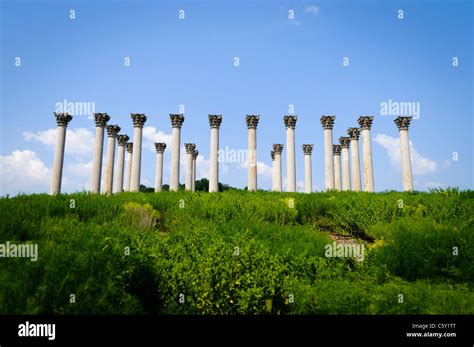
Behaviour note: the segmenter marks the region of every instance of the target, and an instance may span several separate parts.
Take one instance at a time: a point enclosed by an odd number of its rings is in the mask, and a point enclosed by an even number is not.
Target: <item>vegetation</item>
[[[422,193],[387,192],[378,194],[339,192],[305,194],[237,191],[232,190],[212,194],[201,192],[123,193],[108,197],[83,193],[55,196],[35,195],[0,198],[0,243],[38,243],[38,261],[21,258],[0,258],[0,314],[74,314],[78,313],[155,314],[474,314],[474,192],[449,189]],[[354,258],[326,258],[325,247],[339,237],[364,243],[365,253],[362,262]]]

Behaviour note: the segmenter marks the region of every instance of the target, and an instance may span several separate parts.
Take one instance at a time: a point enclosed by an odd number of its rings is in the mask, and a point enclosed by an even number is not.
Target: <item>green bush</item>
[[[404,278],[411,280],[426,278],[449,278],[454,280],[474,282],[474,223],[461,228],[442,225],[430,220],[420,220],[414,221],[406,219],[402,219],[388,226],[380,225],[377,229],[377,235],[385,233],[394,240],[378,251],[378,263],[386,265],[389,271]]]
[[[0,258],[0,314],[77,314],[81,313],[146,314],[473,314],[474,242],[474,192],[450,189],[423,193],[404,193],[392,192],[373,194],[349,192],[335,192],[307,194],[239,191],[231,190],[216,194],[201,192],[123,193],[110,196],[84,193],[54,196],[42,194],[0,198],[0,242],[37,243],[39,247],[38,262],[17,258]],[[351,258],[325,258],[324,245],[332,243],[331,234],[350,236],[366,244],[365,261],[359,262]],[[398,302],[399,294],[403,294],[403,303]],[[70,302],[71,294],[75,295],[75,303]],[[457,246],[458,256],[452,253]]]

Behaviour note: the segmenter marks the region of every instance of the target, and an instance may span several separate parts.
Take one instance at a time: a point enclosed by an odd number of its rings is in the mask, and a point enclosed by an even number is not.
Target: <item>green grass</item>
[[[474,192],[451,190],[422,193],[389,192],[377,194],[338,192],[307,194],[231,191],[216,194],[177,192],[163,192],[158,194],[124,193],[109,197],[82,193],[56,196],[36,195],[0,198],[0,243],[38,243],[39,259],[35,262],[20,258],[0,258],[0,314],[79,314],[83,313],[144,314],[474,314]],[[325,258],[324,246],[333,243],[330,234],[346,235],[365,242],[365,258],[360,263],[351,258]],[[70,302],[71,294],[75,294],[75,303]]]

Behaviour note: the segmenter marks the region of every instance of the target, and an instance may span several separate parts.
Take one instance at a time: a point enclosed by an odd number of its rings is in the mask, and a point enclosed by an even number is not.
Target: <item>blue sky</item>
[[[132,134],[131,113],[144,113],[148,116],[144,139],[142,182],[153,187],[155,159],[152,141],[170,141],[171,127],[168,113],[178,113],[184,104],[186,118],[182,131],[182,143],[195,142],[201,155],[198,161],[198,178],[208,175],[209,137],[208,113],[221,113],[220,147],[234,150],[247,149],[245,114],[261,114],[257,135],[258,186],[265,189],[271,188],[271,144],[285,142],[284,116],[292,104],[298,117],[296,132],[298,186],[304,181],[302,143],[313,143],[313,183],[316,190],[324,189],[323,131],[319,121],[321,115],[335,114],[334,142],[352,126],[356,126],[359,115],[374,115],[372,138],[375,190],[380,191],[390,189],[401,190],[401,174],[398,155],[398,131],[393,121],[395,115],[381,115],[381,102],[413,102],[421,108],[410,128],[415,189],[455,186],[464,189],[473,188],[473,76],[472,63],[473,41],[473,4],[467,1],[189,1],[102,1],[5,1],[1,2],[1,91],[0,194],[48,192],[54,151],[54,112],[59,101],[94,104],[96,112],[107,112],[112,118],[110,124],[120,124],[123,133]],[[94,123],[87,115],[75,115],[68,128],[63,187],[63,192],[89,189]],[[221,163],[219,181],[240,187],[247,185],[246,170],[243,163]],[[165,151],[164,183],[168,184],[170,153]],[[233,66],[237,56],[240,66]],[[294,19],[289,18],[290,11],[294,11]],[[184,9],[184,20],[178,17]],[[72,9],[76,18],[70,19]]]

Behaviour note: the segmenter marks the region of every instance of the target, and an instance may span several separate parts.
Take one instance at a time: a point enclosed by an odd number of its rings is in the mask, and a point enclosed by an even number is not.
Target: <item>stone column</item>
[[[350,139],[351,157],[351,170],[352,186],[352,190],[357,192],[361,191],[361,180],[360,165],[359,144],[358,139],[359,141],[360,129],[352,127],[348,129],[348,134]]]
[[[399,130],[400,138],[400,151],[401,159],[402,173],[403,191],[413,191],[413,181],[411,159],[410,147],[408,131],[412,118],[413,117],[397,117],[394,121],[397,126]]]
[[[124,172],[125,147],[129,138],[127,135],[118,135],[117,139],[118,143],[117,163],[117,167],[116,178],[114,182],[114,192],[123,192],[123,184],[124,178],[123,180]]]
[[[57,135],[53,167],[51,184],[50,195],[60,194],[61,190],[62,176],[64,156],[66,133],[68,123],[72,120],[72,116],[67,113],[56,113],[55,111],[54,115],[58,126],[57,131]]]
[[[311,157],[313,149],[313,144],[303,144],[302,146],[304,154],[305,174],[305,192],[307,193],[311,193],[312,191],[312,168]]]
[[[320,120],[324,130],[324,142],[325,164],[325,182],[327,191],[335,188],[334,173],[333,150],[333,136],[332,131],[334,124],[336,116],[322,116]]]
[[[282,191],[282,171],[281,156],[284,146],[283,144],[273,144],[273,150],[275,158],[275,166],[276,170],[275,175],[275,191],[280,192]]]
[[[209,115],[209,122],[211,129],[210,155],[210,171],[209,188],[209,192],[218,192],[218,161],[219,139],[219,130],[222,120],[222,115]]]
[[[186,170],[185,173],[185,189],[188,191],[192,191],[193,168],[193,157],[196,145],[193,143],[185,143],[186,156],[185,165]]]
[[[351,190],[350,179],[350,167],[349,152],[350,138],[348,137],[340,137],[339,140],[342,149],[341,153],[342,167],[342,190],[347,191]]]
[[[370,131],[374,116],[361,116],[358,120],[360,127],[360,131],[362,139],[363,161],[364,183],[364,190],[367,192],[374,192],[374,180],[372,160],[371,137]]]
[[[130,191],[135,192],[139,192],[140,190],[141,160],[142,148],[142,132],[145,121],[146,122],[147,118],[145,114],[130,114],[133,121],[134,129],[133,147],[132,156],[132,170],[130,187]]]
[[[170,114],[170,119],[172,127],[172,142],[171,165],[169,191],[179,191],[179,180],[180,158],[180,142],[181,128],[185,118],[183,114]]]
[[[257,165],[256,150],[257,146],[256,133],[256,129],[258,125],[260,115],[246,115],[246,121],[248,129],[248,158],[247,162],[248,168],[248,191],[257,191]]]
[[[164,152],[166,148],[166,144],[164,143],[155,143],[156,155],[156,169],[155,188],[155,192],[160,192],[162,191],[163,171],[163,158]]]
[[[130,187],[132,167],[132,159],[133,147],[133,143],[130,142],[126,144],[127,157],[126,158],[126,170],[125,183],[125,187],[124,191],[128,192],[130,191]]]
[[[108,125],[106,129],[107,129],[108,139],[107,147],[106,162],[104,182],[104,193],[108,195],[112,195],[113,184],[114,168],[115,148],[116,140],[118,132],[122,129],[117,125]]]
[[[287,178],[287,182],[286,192],[296,192],[296,173],[295,150],[295,128],[297,120],[297,115],[288,115],[284,117],[284,122],[286,129],[286,141],[287,149],[286,154]]]
[[[276,191],[275,187],[276,185],[276,171],[275,156],[275,152],[272,150],[270,153],[272,161],[272,191]]]
[[[102,164],[103,149],[104,135],[104,129],[110,119],[107,113],[94,113],[94,117],[96,126],[95,143],[93,157],[93,163],[91,185],[91,193],[100,193],[100,187]]]
[[[199,151],[197,150],[195,150],[193,154],[193,176],[192,187],[192,191],[195,192],[196,190],[196,164],[197,158],[199,154]]]
[[[334,166],[335,186],[335,190],[337,191],[341,191],[342,186],[341,175],[341,152],[342,148],[341,145],[333,145],[333,154]]]

